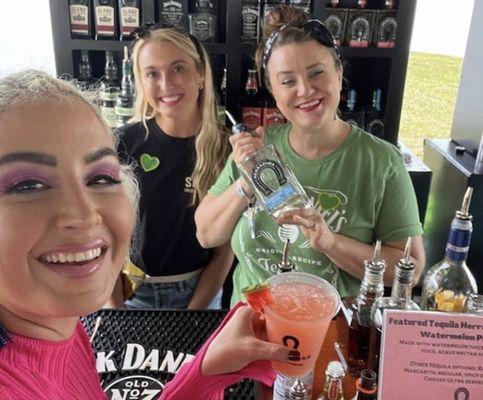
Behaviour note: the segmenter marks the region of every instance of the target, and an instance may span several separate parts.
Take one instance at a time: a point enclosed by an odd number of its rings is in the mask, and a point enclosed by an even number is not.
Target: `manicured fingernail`
[[[288,358],[289,361],[300,361],[301,357],[301,355],[299,351],[295,350],[291,350],[289,353]]]

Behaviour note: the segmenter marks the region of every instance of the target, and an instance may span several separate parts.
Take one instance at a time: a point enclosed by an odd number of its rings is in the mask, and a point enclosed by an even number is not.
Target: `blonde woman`
[[[140,215],[138,236],[139,264],[150,277],[136,293],[136,297],[127,303],[132,308],[220,308],[221,289],[233,260],[233,255],[228,243],[211,250],[204,250],[197,241],[194,220],[195,205],[202,199],[223,168],[229,151],[228,136],[217,123],[215,98],[211,69],[207,53],[197,39],[175,28],[155,25],[138,30],[133,50],[134,74],[138,93],[135,108],[135,122],[121,128],[119,132],[119,152],[122,159],[135,162],[141,190]]]

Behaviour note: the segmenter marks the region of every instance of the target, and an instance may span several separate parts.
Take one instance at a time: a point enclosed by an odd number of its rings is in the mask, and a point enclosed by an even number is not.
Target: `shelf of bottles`
[[[249,80],[249,70],[254,68],[253,60],[256,47],[262,36],[262,22],[275,6],[288,5],[302,9],[323,20],[334,35],[347,62],[345,68],[345,84],[341,95],[340,114],[343,119],[364,129],[381,138],[385,137],[385,110],[389,104],[392,64],[397,43],[397,31],[398,1],[392,0],[240,0],[236,2],[221,0],[69,0],[70,38],[67,45],[72,57],[74,78],[96,82],[105,76],[105,51],[112,52],[114,63],[121,65],[124,45],[130,46],[130,33],[137,27],[148,22],[173,25],[188,31],[204,43],[211,58],[219,105],[220,121],[225,122],[222,113],[226,107],[239,119],[248,125],[269,125],[284,122],[284,118],[276,108],[273,99],[262,83],[256,81],[257,77]],[[87,69],[79,64],[83,53],[85,62],[91,62],[91,76],[87,77],[79,72]],[[389,140],[393,140],[395,133],[391,131]]]

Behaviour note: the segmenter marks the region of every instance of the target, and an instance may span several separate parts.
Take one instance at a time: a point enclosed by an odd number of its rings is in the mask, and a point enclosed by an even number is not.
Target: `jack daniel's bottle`
[[[132,76],[132,63],[130,59],[127,46],[124,46],[124,56],[122,70],[121,92],[116,101],[115,110],[117,125],[119,127],[125,125],[134,115],[135,87]]]
[[[456,214],[452,222],[448,237],[444,259],[432,267],[424,277],[421,304],[423,309],[433,311],[462,312],[464,308],[468,295],[472,293],[477,293],[477,284],[466,263],[473,228],[472,225],[472,215],[469,214],[469,208],[473,189],[469,186],[464,197],[461,209]]]
[[[162,23],[168,25],[172,25],[178,28],[185,30],[187,29],[187,22],[185,16],[187,12],[183,6],[183,0],[159,0],[158,5],[158,20]]]
[[[371,325],[371,307],[377,299],[383,296],[384,292],[384,287],[383,276],[386,266],[385,262],[380,257],[381,242],[377,241],[374,252],[373,260],[364,261],[365,270],[359,294],[352,306],[353,313],[351,322],[349,328],[349,346],[348,351],[349,355],[348,359],[349,373],[354,376],[359,376],[362,370],[367,368],[367,362],[369,355],[369,349]]]
[[[189,30],[191,34],[201,41],[206,42],[215,42],[217,34],[217,16],[213,11],[213,7],[210,0],[198,0],[197,3],[196,11],[189,15]]]
[[[245,91],[241,100],[242,108],[242,122],[250,131],[254,131],[257,127],[262,125],[263,110],[259,93],[256,75],[256,70],[249,68],[247,81],[245,87]]]
[[[407,242],[404,253],[404,257],[397,262],[395,269],[391,297],[381,297],[373,303],[371,310],[371,332],[369,348],[369,352],[368,367],[377,373],[379,366],[379,357],[382,327],[383,323],[383,314],[385,309],[416,310],[420,310],[420,308],[412,299],[412,289],[415,270],[415,265],[411,260],[410,254],[411,250],[412,238],[410,237]]]

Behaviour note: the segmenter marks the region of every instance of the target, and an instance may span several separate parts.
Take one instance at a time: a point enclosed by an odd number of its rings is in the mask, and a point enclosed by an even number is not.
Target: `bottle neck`
[[[394,279],[391,294],[391,298],[396,301],[401,299],[407,303],[411,301],[412,297],[412,283],[414,275],[414,268],[406,268],[398,263],[396,266]]]
[[[452,222],[448,236],[448,240],[446,245],[445,256],[446,259],[457,264],[462,264],[467,258],[471,240],[472,228],[472,224],[471,220],[455,217]]]
[[[384,291],[383,276],[385,268],[385,263],[381,261],[365,261],[365,270],[359,293],[357,300],[358,304],[372,304],[376,298],[381,297]]]

